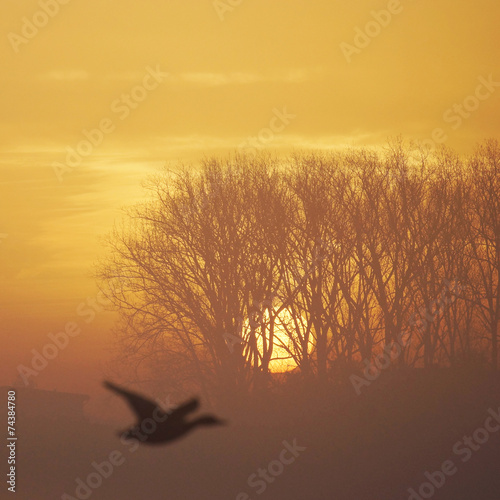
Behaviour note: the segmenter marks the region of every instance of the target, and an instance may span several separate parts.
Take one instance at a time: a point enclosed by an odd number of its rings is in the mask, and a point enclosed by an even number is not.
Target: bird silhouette
[[[166,412],[153,402],[135,393],[119,387],[105,380],[104,386],[126,399],[127,403],[137,416],[137,421],[136,425],[118,434],[123,438],[137,440],[152,445],[168,443],[185,435],[195,428],[201,426],[225,425],[223,421],[211,415],[203,415],[191,421],[186,421],[186,416],[196,410],[199,406],[199,401],[195,397],[173,410]]]

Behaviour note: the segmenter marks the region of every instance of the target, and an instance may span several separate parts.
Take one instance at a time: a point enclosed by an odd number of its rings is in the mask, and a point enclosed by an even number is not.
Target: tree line
[[[102,286],[119,279],[122,286],[105,288],[120,317],[115,329],[124,359],[138,365],[157,381],[167,381],[171,391],[200,390],[208,394],[233,389],[257,389],[270,384],[273,358],[284,353],[296,366],[295,372],[307,380],[327,381],[358,368],[382,352],[394,354],[394,366],[441,366],[480,365],[498,369],[498,327],[500,320],[499,278],[500,268],[500,145],[495,139],[483,142],[467,157],[445,148],[432,154],[396,139],[380,150],[352,149],[329,153],[298,153],[282,159],[265,154],[205,159],[198,168],[166,169],[148,181],[149,201],[128,209],[125,220],[109,235],[109,258],[98,268]]]

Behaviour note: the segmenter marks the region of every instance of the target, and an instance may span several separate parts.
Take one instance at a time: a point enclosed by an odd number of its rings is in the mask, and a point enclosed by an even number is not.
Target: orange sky
[[[0,267],[1,333],[3,340],[0,385],[14,381],[19,363],[31,364],[31,349],[41,349],[47,342],[47,334],[57,332],[70,320],[82,325],[82,332],[36,378],[41,387],[88,391],[100,381],[100,368],[108,358],[110,314],[100,312],[89,324],[77,311],[80,304],[98,293],[91,276],[93,263],[104,255],[99,238],[110,230],[122,207],[142,197],[141,180],[166,162],[194,162],[206,154],[226,154],[260,133],[262,141],[256,144],[283,152],[295,148],[333,148],[345,145],[377,145],[398,134],[420,140],[430,139],[434,130],[449,145],[466,153],[484,137],[499,137],[500,79],[498,60],[500,5],[492,0],[472,2],[407,0],[341,2],[328,0],[242,0],[239,6],[223,9],[229,2],[206,0],[133,1],[70,0],[64,5],[46,0],[50,16],[44,14],[38,1],[5,0],[1,8],[0,174]],[[93,146],[89,155],[57,177],[53,165],[66,162],[67,148],[76,148],[87,132],[100,126],[106,130],[99,145]],[[363,40],[358,29],[365,30],[379,35]],[[44,27],[29,27],[25,19],[34,20]],[[389,9],[393,14],[377,16],[373,12]],[[294,116],[279,122],[283,111]],[[146,76],[158,67],[162,75]],[[346,43],[354,48],[346,58]],[[376,24],[376,16],[387,25]]]

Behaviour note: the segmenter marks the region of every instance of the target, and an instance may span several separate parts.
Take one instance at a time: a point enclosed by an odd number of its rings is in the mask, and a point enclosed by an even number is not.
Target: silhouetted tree
[[[339,369],[372,357],[384,350],[390,353],[403,333],[409,334],[409,345],[401,346],[396,365],[452,365],[485,355],[488,349],[493,368],[498,366],[498,325],[500,321],[499,276],[500,269],[499,174],[500,147],[493,140],[483,144],[469,160],[444,148],[432,155],[395,140],[384,151],[350,150],[327,154],[297,154],[281,162],[267,155],[204,160],[199,169],[166,170],[149,181],[151,200],[128,211],[128,220],[110,236],[111,254],[99,273],[104,282],[120,279],[123,285],[107,293],[121,315],[116,331],[128,359],[156,366],[156,375],[179,387],[197,388],[207,393],[266,388],[272,380],[270,367],[278,345],[293,360],[305,378],[325,380]]]

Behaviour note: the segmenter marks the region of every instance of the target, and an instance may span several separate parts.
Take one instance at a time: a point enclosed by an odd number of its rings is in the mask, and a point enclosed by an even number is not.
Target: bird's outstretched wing
[[[155,403],[149,400],[144,398],[136,393],[125,390],[109,382],[105,381],[104,386],[125,398],[130,407],[136,414],[139,421],[143,420],[147,418],[151,418],[152,414],[158,407]]]
[[[196,398],[194,398],[189,400],[174,410],[169,414],[169,419],[172,420],[183,419],[190,413],[196,410],[199,406],[199,400]]]

